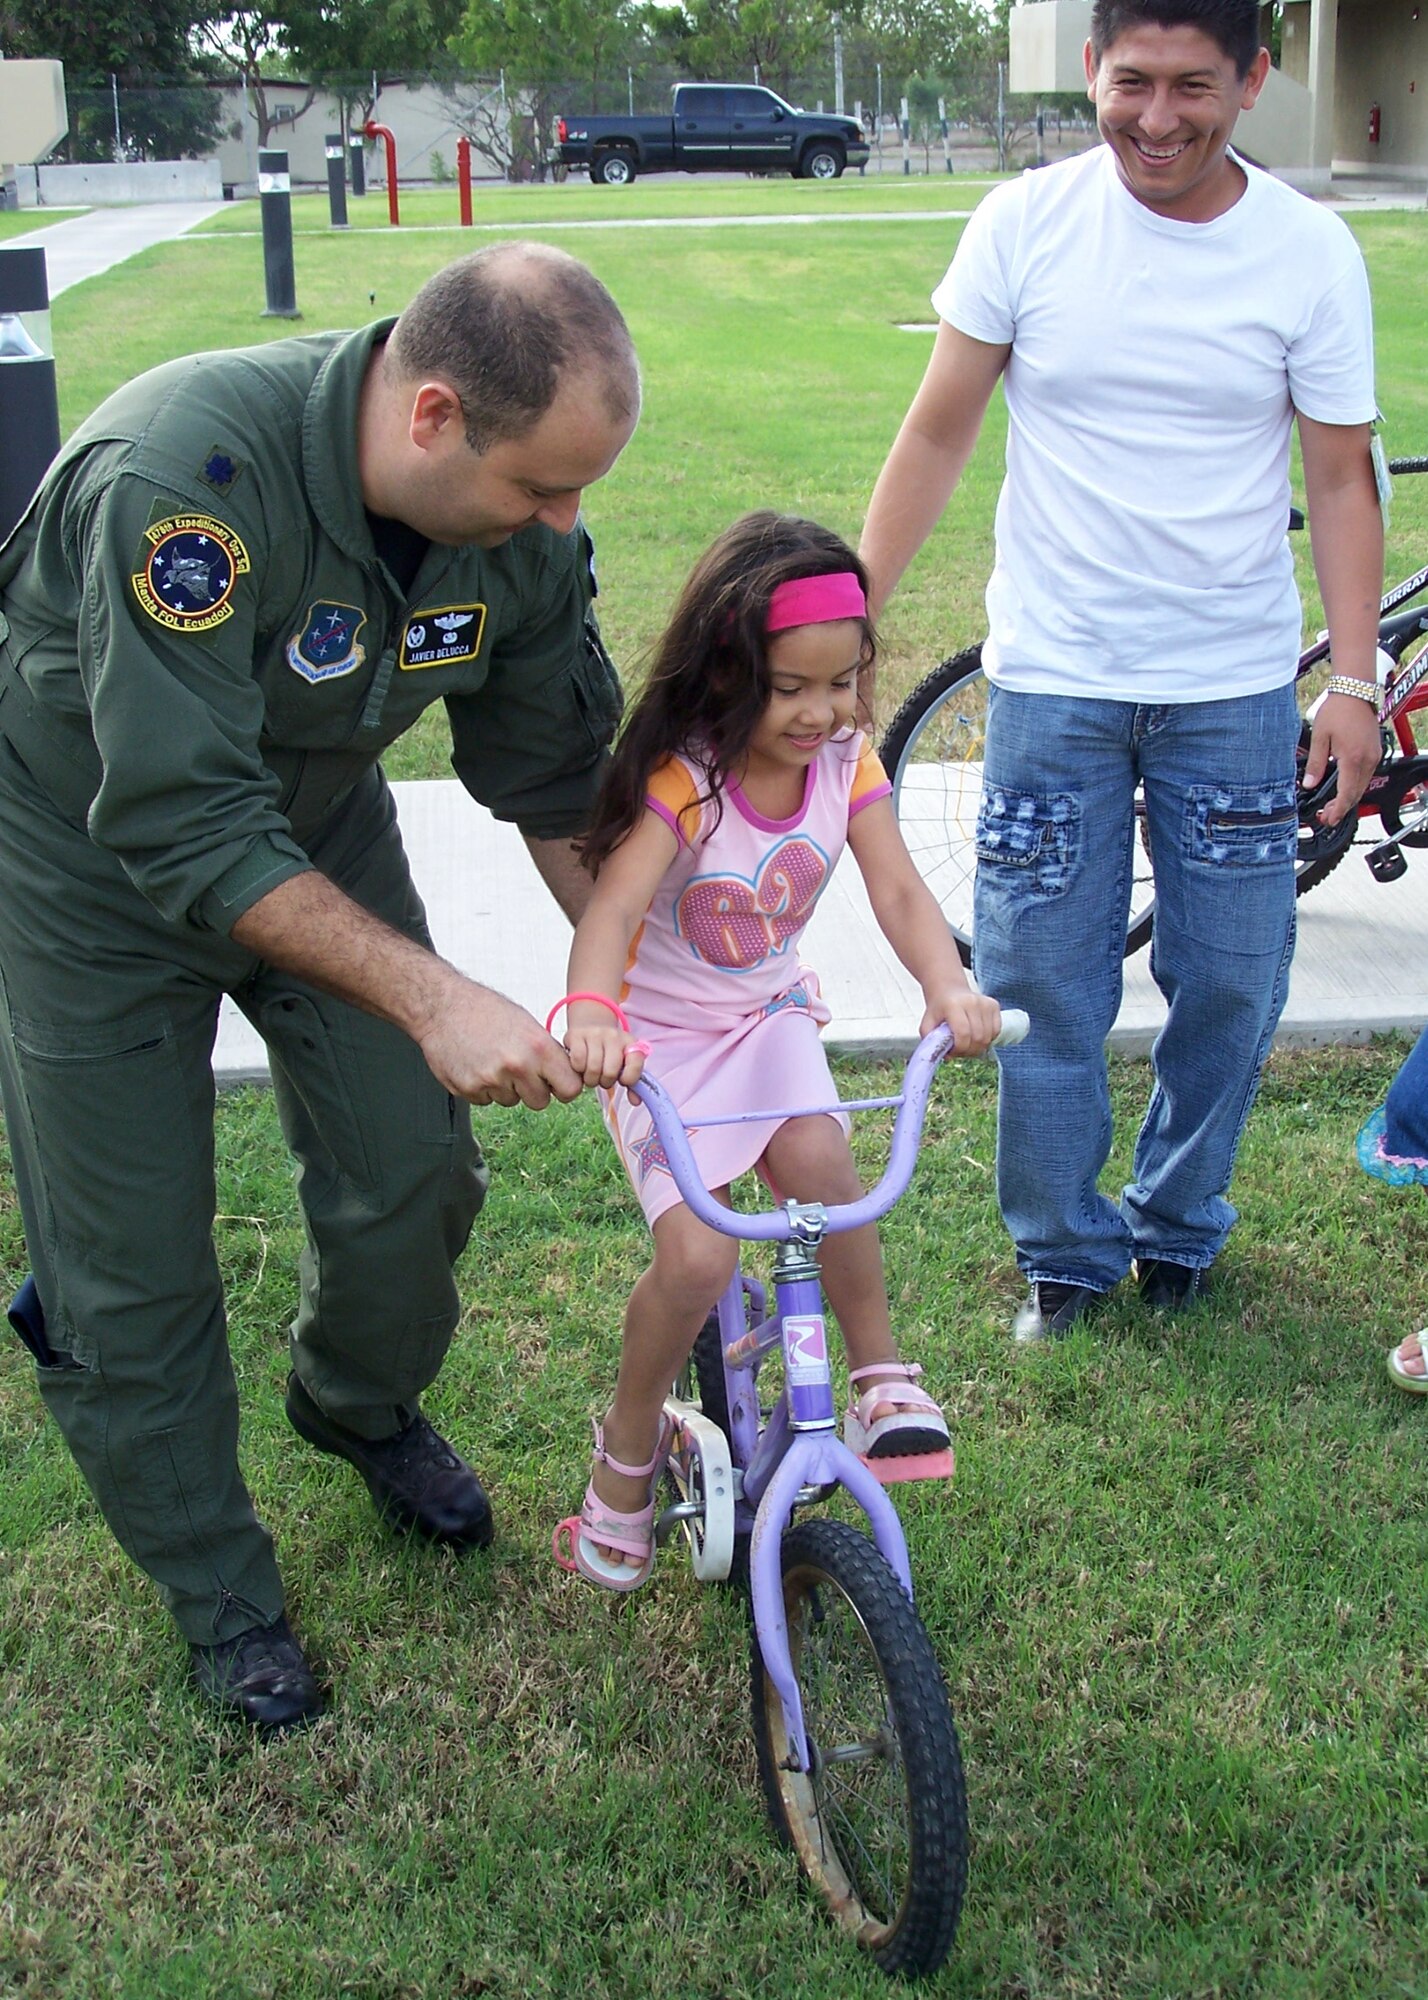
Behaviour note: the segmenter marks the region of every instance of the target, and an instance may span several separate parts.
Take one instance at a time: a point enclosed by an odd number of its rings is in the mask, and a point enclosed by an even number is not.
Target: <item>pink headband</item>
[[[768,634],[798,626],[848,619],[864,619],[867,611],[865,595],[857,576],[851,572],[838,572],[793,579],[777,586],[771,596],[765,627]]]

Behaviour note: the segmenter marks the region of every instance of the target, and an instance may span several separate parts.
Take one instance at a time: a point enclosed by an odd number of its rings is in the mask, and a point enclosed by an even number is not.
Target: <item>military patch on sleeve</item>
[[[413,670],[469,662],[478,656],[484,629],[487,606],[478,604],[442,607],[419,613],[409,619],[400,639],[399,665],[400,670]]]
[[[358,635],[366,622],[366,614],[360,608],[329,601],[318,601],[311,606],[303,629],[288,640],[285,650],[288,662],[295,672],[313,684],[347,675],[356,670],[366,658],[366,650],[358,641]]]
[[[167,630],[202,632],[212,629],[233,615],[232,597],[237,577],[249,572],[251,565],[244,543],[227,524],[202,514],[189,513],[166,516],[154,522],[144,533],[143,568],[131,575],[131,584],[142,610]]]
[[[237,482],[246,467],[246,461],[234,457],[218,445],[213,445],[199,470],[199,477],[221,494],[227,494]]]

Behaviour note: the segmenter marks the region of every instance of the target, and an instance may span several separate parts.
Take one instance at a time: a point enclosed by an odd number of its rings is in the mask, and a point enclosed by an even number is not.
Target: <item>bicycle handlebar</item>
[[[875,1187],[852,1203],[833,1205],[826,1210],[826,1233],[839,1233],[879,1219],[899,1201],[911,1179],[934,1075],[952,1045],[951,1031],[944,1025],[925,1036],[911,1055],[905,1069],[901,1097],[890,1101],[899,1105],[885,1171]],[[675,1184],[692,1213],[719,1233],[750,1241],[791,1241],[796,1233],[790,1216],[782,1211],[747,1214],[727,1208],[708,1191],[692,1153],[682,1115],[657,1080],[647,1074],[634,1086],[635,1093],[649,1110]],[[1006,1009],[993,1047],[1009,1046],[1024,1039],[1030,1026],[1027,1015],[1019,1009]]]

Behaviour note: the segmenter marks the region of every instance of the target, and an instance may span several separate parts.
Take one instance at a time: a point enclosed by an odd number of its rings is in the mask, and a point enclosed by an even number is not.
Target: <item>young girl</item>
[[[835,1095],[818,1030],[829,1018],[814,975],[797,961],[797,943],[846,840],[861,870],[878,924],[925,994],[922,1031],[948,1023],[960,1055],[985,1051],[1000,1026],[996,1003],[971,992],[946,924],[903,846],[881,765],[859,729],[860,684],[875,660],[864,570],[838,537],[807,521],[761,511],[738,520],[705,554],[685,586],[617,750],[583,852],[596,886],[573,941],[569,972],[570,999],[564,1045],[587,1086],[606,1089],[605,1116],[652,1229],[655,1255],[628,1302],[616,1395],[596,1436],[596,1462],[581,1514],[562,1524],[566,1566],[615,1591],[636,1588],[652,1569],[653,1486],[670,1441],[661,1406],[707,1315],[734,1273],[738,1246],[697,1220],[678,1197],[645,1109],[627,1093],[644,1064],[612,1013],[618,998],[661,1081],[689,1124],[695,1160],[721,1200],[737,1175],[757,1166],[782,1197],[841,1204],[861,1193],[842,1118],[825,1115],[698,1128],[701,1115],[830,1102]],[[842,1331],[854,1387],[843,1436],[854,1451],[871,1456],[942,1451],[949,1441],[944,1415],[897,1356],[875,1228],[827,1237],[820,1257],[827,1295]]]

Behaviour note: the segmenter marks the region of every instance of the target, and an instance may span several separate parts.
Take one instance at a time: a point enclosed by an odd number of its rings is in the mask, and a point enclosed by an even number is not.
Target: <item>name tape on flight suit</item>
[[[421,612],[408,620],[400,643],[399,664],[400,670],[414,670],[473,661],[479,654],[487,608],[482,602],[470,605],[441,607]]]

